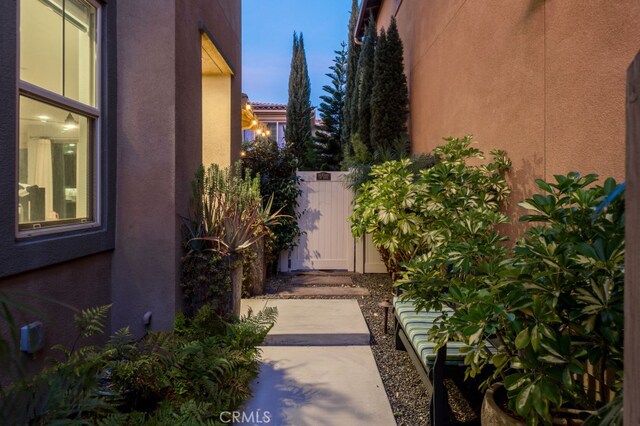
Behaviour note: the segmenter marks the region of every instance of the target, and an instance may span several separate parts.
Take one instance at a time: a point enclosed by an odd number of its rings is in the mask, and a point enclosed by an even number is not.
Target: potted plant
[[[230,312],[239,317],[242,291],[243,271],[242,259],[244,252],[260,241],[263,237],[269,234],[268,227],[277,224],[282,215],[270,212],[273,200],[273,195],[263,208],[260,192],[259,177],[252,178],[248,169],[243,173],[239,163],[233,167],[221,169],[214,163],[205,171],[202,165],[196,173],[192,186],[192,197],[191,218],[185,221],[187,232],[186,245],[189,251],[187,256],[204,256],[205,259],[223,256],[226,264],[226,270],[230,273],[231,291]],[[219,296],[223,297],[225,292],[219,291]],[[211,275],[215,277],[216,271],[211,271]]]
[[[428,268],[424,274],[414,265],[412,277],[415,297],[421,299],[422,305],[430,307],[446,304],[455,309],[449,317],[443,316],[432,334],[442,345],[452,338],[466,343],[466,376],[474,377],[487,367],[495,369],[484,385],[504,383],[509,413],[530,425],[560,423],[579,424],[594,410],[608,401],[613,393],[620,392],[622,385],[623,289],[624,273],[624,201],[619,195],[621,187],[612,179],[607,179],[602,186],[594,184],[598,178],[594,175],[581,177],[576,172],[564,176],[555,176],[555,182],[535,181],[544,195],[535,195],[519,205],[531,212],[520,220],[532,224],[522,239],[518,241],[511,257],[500,259],[485,257],[479,264],[471,252],[460,250],[459,242],[448,247],[447,271],[436,277]],[[588,366],[593,366],[600,384],[597,394],[579,379],[588,372]],[[418,291],[437,282],[443,290],[442,281],[453,275],[443,292]],[[471,279],[459,279],[460,272],[473,275]],[[500,407],[488,400],[484,407]],[[473,269],[465,270],[464,264],[474,265]],[[481,251],[498,249],[485,247]]]

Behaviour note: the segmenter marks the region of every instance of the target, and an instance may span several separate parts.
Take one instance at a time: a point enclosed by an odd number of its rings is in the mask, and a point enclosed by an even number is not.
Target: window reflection
[[[96,106],[96,8],[84,0],[20,0],[20,79],[58,94],[91,106]]]

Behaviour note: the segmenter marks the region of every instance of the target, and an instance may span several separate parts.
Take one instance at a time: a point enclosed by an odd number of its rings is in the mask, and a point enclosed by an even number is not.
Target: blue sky
[[[248,94],[250,101],[286,103],[288,96],[288,80],[290,68],[293,32],[303,33],[311,86],[311,103],[315,106],[319,105],[319,97],[323,95],[322,86],[329,83],[329,78],[325,76],[335,56],[334,50],[339,50],[341,41],[347,42],[348,23],[351,5],[351,0],[324,0],[317,2],[306,0],[242,0],[243,22],[242,42],[243,46],[242,68],[243,92]]]

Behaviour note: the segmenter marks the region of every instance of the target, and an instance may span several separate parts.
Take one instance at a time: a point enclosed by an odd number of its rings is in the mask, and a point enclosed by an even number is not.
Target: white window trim
[[[16,57],[17,61],[16,74],[16,98],[17,106],[16,135],[20,134],[19,130],[20,112],[19,103],[22,96],[87,116],[92,119],[93,125],[90,129],[92,162],[92,170],[91,174],[93,221],[54,225],[47,227],[20,230],[19,225],[18,192],[14,190],[14,221],[15,237],[18,239],[64,233],[68,232],[98,228],[102,226],[102,202],[101,183],[102,168],[100,152],[102,148],[101,133],[101,113],[100,108],[102,100],[102,16],[103,10],[101,4],[95,0],[83,0],[96,8],[95,95],[95,107],[90,106],[22,80],[20,76],[20,51],[21,34],[17,33],[17,42]],[[18,149],[16,150],[15,161],[15,177],[14,188],[18,187],[19,165]],[[20,1],[17,0],[17,22],[20,23]],[[15,146],[19,146],[19,136],[16,137]]]

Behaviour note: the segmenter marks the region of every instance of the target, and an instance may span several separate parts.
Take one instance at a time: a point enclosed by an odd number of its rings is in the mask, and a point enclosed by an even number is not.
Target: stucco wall
[[[592,172],[622,180],[624,176],[624,112],[625,70],[640,47],[640,2],[633,0],[601,1],[517,0],[403,0],[396,16],[405,48],[405,67],[410,89],[411,114],[410,125],[412,147],[415,152],[425,152],[440,144],[442,136],[472,134],[486,152],[493,148],[505,149],[513,161],[512,182],[514,191],[509,212],[515,218],[523,213],[515,204],[534,190],[533,179],[538,178],[552,179],[553,175],[574,170],[584,173]],[[392,0],[385,0],[380,10],[378,27],[387,26],[394,8]]]
[[[110,304],[111,271],[111,253],[103,253],[9,277],[0,279],[0,290],[14,302],[24,304],[29,310],[14,311],[16,325],[22,326],[37,320],[43,322],[44,338],[44,351],[37,354],[33,362],[27,363],[26,367],[32,371],[45,365],[46,357],[55,355],[47,349],[56,344],[62,344],[70,348],[77,336],[73,320],[75,312],[65,307],[65,304],[77,309],[81,309]],[[107,320],[106,327],[110,326]]]
[[[113,297],[114,309],[112,323],[114,329],[127,325],[139,336],[143,331],[142,317],[146,311],[153,311],[152,329],[170,329],[176,311],[182,308],[182,299],[179,289],[179,262],[181,254],[181,216],[188,216],[191,178],[202,159],[202,86],[201,31],[203,27],[211,33],[213,40],[235,73],[231,83],[231,125],[240,130],[240,1],[195,0],[178,4],[178,0],[140,0],[133,2],[120,2],[118,6],[118,90],[118,191],[116,247],[113,264]],[[232,157],[239,158],[240,131],[231,133]]]
[[[175,160],[176,144],[175,0],[144,0],[133,2],[120,2],[118,6],[118,141],[117,218],[116,245],[113,262],[113,306],[112,326],[114,330],[128,325],[135,334],[143,332],[142,317],[146,311],[153,311],[152,328],[170,329],[176,306],[175,286],[178,276],[177,242],[175,195],[177,185]]]
[[[203,163],[206,167],[212,163],[225,167],[230,165],[231,157],[231,146],[229,142],[231,138],[232,130],[230,126],[231,117],[230,103],[231,87],[230,76],[224,75],[211,75],[202,77],[203,137]]]

